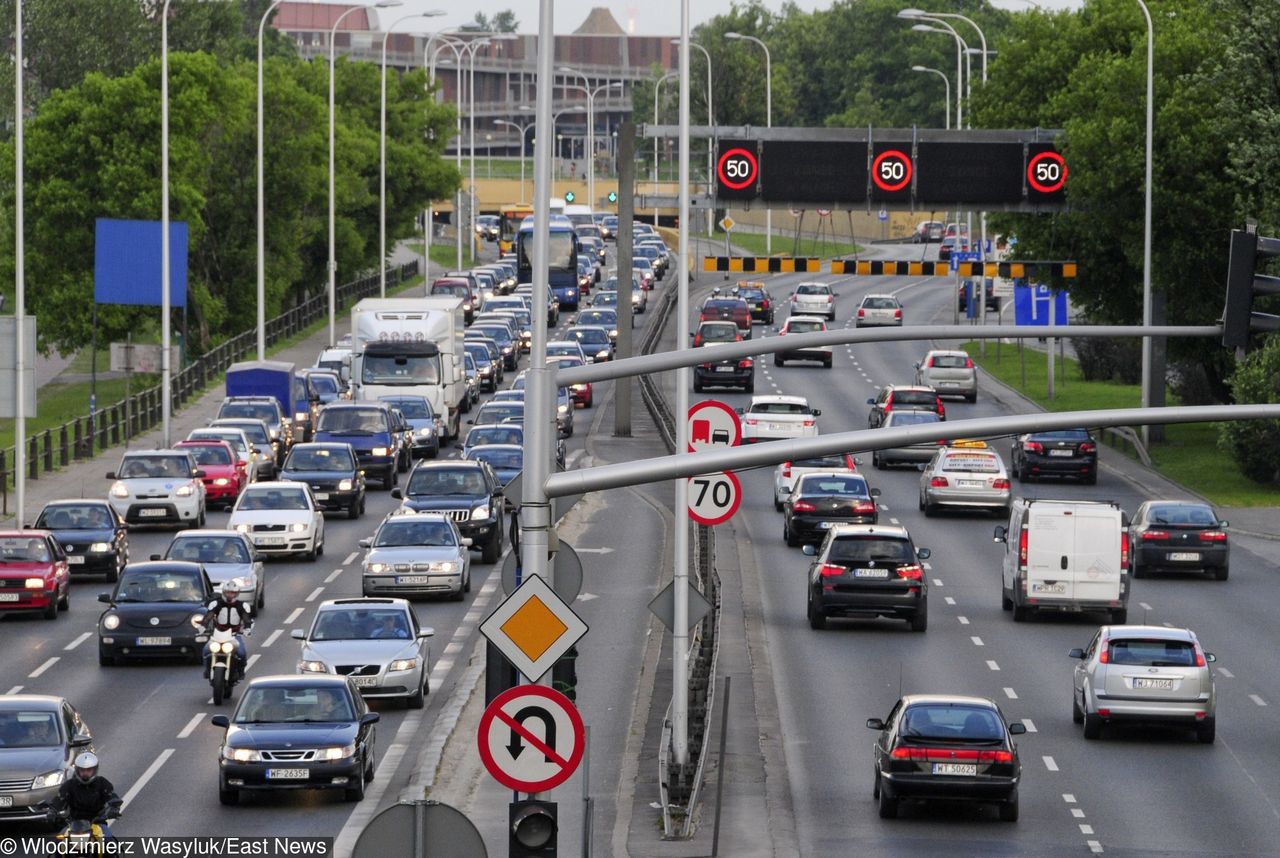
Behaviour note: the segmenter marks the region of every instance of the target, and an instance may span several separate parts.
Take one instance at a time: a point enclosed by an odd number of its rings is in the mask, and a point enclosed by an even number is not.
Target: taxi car
[[[959,507],[990,510],[1007,516],[1011,497],[1011,485],[1005,466],[999,455],[983,441],[954,441],[951,445],[939,448],[920,475],[919,508],[928,516],[934,515],[940,507]]]
[[[747,303],[750,316],[753,322],[760,322],[767,325],[774,324],[775,309],[771,295],[767,290],[764,283],[759,281],[738,281],[732,291],[732,295],[743,300]]]

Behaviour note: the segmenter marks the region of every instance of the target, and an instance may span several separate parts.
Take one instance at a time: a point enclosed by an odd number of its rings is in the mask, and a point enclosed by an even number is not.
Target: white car
[[[810,315],[824,317],[831,321],[835,319],[834,293],[828,284],[813,282],[798,283],[795,291],[790,297],[789,315]]]
[[[202,479],[204,472],[198,468],[188,451],[175,449],[159,449],[147,451],[130,451],[125,454],[117,470],[106,475],[113,483],[109,491],[109,502],[119,516],[128,524],[177,524],[180,528],[204,526],[206,510],[206,491]]]
[[[775,352],[774,365],[780,367],[788,360],[795,361],[819,361],[827,370],[833,366],[833,350],[831,346],[808,346],[792,350]],[[779,330],[778,335],[824,332],[828,330],[826,321],[816,316],[792,316],[787,319]]]
[[[898,299],[892,295],[873,295],[864,296],[858,309],[855,314],[855,327],[888,326],[901,326],[903,317],[902,306]]]
[[[313,561],[324,553],[324,523],[323,512],[317,505],[309,485],[304,483],[281,481],[253,483],[244,489],[230,515],[228,528],[247,535],[258,552],[265,555],[303,554],[308,561]]]
[[[817,436],[818,431],[816,418],[822,414],[820,410],[811,408],[804,397],[781,395],[761,395],[753,397],[747,409],[738,409],[742,419],[742,443]]]
[[[791,494],[800,478],[810,473],[838,471],[856,472],[856,468],[860,461],[849,454],[832,454],[823,456],[800,459],[784,462],[776,466],[774,474],[774,510],[781,512],[785,501]]]

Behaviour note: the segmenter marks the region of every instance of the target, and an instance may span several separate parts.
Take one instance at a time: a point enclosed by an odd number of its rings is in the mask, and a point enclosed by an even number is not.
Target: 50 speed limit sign
[[[873,160],[871,178],[873,183],[881,192],[894,193],[902,190],[909,185],[913,177],[914,169],[911,156],[901,150],[889,149],[879,153]]]
[[[722,185],[733,190],[744,190],[756,182],[759,170],[758,160],[754,153],[744,147],[734,147],[722,153],[718,161],[717,168],[717,177]]]
[[[1063,189],[1068,173],[1067,166],[1062,155],[1053,151],[1044,151],[1033,156],[1028,162],[1026,179],[1031,188],[1042,194],[1050,194],[1055,193]]]
[[[734,515],[740,506],[742,493],[739,481],[732,472],[721,472],[716,474],[702,475],[689,478],[687,493],[689,515],[697,523],[708,526],[718,525],[726,521]]]

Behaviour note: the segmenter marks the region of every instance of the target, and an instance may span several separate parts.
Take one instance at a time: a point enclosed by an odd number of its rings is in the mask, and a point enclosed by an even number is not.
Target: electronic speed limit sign
[[[1060,153],[1048,146],[1042,144],[1038,146],[1033,144],[1028,153],[1025,176],[1029,197],[1033,199],[1059,198],[1063,195],[1068,174],[1068,168],[1064,158]]]
[[[720,141],[716,165],[717,197],[723,199],[754,199],[758,193],[761,169],[756,141],[727,141]]]
[[[876,200],[890,200],[907,199],[910,195],[910,187],[915,171],[913,159],[906,149],[891,146],[883,149],[878,148],[872,161],[870,178],[872,185],[871,199]]]
[[[742,493],[739,481],[732,472],[722,472],[714,474],[702,475],[689,478],[687,491],[689,516],[697,523],[708,526],[713,526],[723,523],[733,516],[740,506]]]

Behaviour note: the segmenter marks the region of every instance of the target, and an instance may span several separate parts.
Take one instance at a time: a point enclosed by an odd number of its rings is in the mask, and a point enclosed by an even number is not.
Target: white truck
[[[464,349],[464,315],[462,299],[452,295],[411,298],[370,298],[359,301],[352,309],[352,364],[351,379],[353,400],[375,400],[385,396],[417,395],[425,397],[445,424],[448,441],[459,436],[460,410],[465,394]]]

